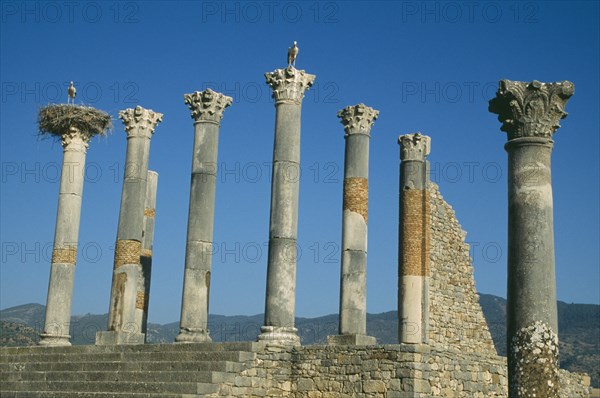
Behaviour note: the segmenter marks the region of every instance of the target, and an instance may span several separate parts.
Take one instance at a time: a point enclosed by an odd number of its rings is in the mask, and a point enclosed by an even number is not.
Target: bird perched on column
[[[288,61],[288,65],[291,66],[295,66],[295,63],[299,50],[298,46],[297,48],[297,43],[295,40],[292,47],[288,48],[288,57],[287,55]]]
[[[76,89],[73,83],[73,81],[71,81],[68,90],[68,99],[67,103],[72,102],[74,105],[74,101],[76,96]]]

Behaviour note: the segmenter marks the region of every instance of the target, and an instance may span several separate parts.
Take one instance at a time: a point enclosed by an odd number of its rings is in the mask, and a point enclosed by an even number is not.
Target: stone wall
[[[310,346],[290,348],[271,346],[257,352],[254,360],[246,363],[246,369],[232,382],[224,384],[217,396],[245,396],[244,393],[259,396],[278,396],[308,398],[371,397],[481,397],[508,397],[506,358],[498,356],[480,305],[473,275],[474,271],[466,238],[452,208],[443,198],[436,183],[429,183],[430,227],[430,258],[428,344],[421,345],[339,346]],[[589,376],[561,371],[561,398],[590,397]]]
[[[128,366],[139,365],[140,357],[170,360],[175,354],[179,361],[187,354],[189,362],[199,357],[211,362],[209,369],[217,369],[201,379],[193,371],[182,375],[162,371],[159,363],[148,363],[149,368],[140,367],[140,374],[151,368],[159,369],[157,375],[139,375],[139,381],[148,376],[189,382],[197,393],[189,396],[218,397],[277,397],[314,398],[370,397],[374,398],[415,397],[419,398],[444,397],[494,398],[508,396],[506,358],[497,355],[478,300],[468,246],[465,242],[466,233],[461,228],[452,209],[444,200],[436,184],[429,184],[429,193],[431,224],[428,343],[363,346],[282,346],[264,343],[208,343],[201,345],[74,347],[61,347],[65,354],[74,355],[81,351],[102,356],[107,349],[121,362],[130,356]],[[591,392],[589,376],[560,370],[561,398],[588,398]],[[30,355],[41,347],[22,348],[23,362]],[[57,361],[69,362],[68,355],[42,355]],[[54,363],[35,365],[43,369],[53,369]],[[95,363],[91,356],[85,363]],[[90,370],[90,377],[100,377]],[[4,349],[3,354],[13,353],[8,349]],[[197,352],[187,352],[194,347]],[[24,377],[21,373],[14,377]]]
[[[246,397],[250,396],[316,398],[367,397],[377,398],[412,397],[424,398],[437,397],[454,397],[483,398],[508,396],[506,358],[468,353],[453,350],[435,349],[425,345],[381,345],[377,346],[311,346],[291,348],[272,346],[257,350],[254,359],[246,362],[245,369],[234,377],[225,378],[219,390],[211,397],[226,396]],[[561,398],[588,398],[590,393],[588,376],[561,371]]]
[[[429,326],[428,335],[430,344],[446,348],[453,348],[465,352],[492,355],[496,354],[495,347],[480,305],[473,274],[474,270],[472,264],[469,251],[469,245],[465,243],[466,233],[461,227],[452,208],[443,198],[436,183],[429,183],[431,222],[430,269],[431,273],[429,285]]]

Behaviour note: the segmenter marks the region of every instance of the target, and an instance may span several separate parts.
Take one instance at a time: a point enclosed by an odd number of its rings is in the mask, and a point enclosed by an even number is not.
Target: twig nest
[[[108,113],[96,109],[92,107],[66,104],[51,104],[40,109],[38,117],[38,126],[40,135],[49,135],[59,137],[70,133],[73,129],[77,130],[88,139],[98,135],[106,135],[107,131],[112,128],[112,118]]]

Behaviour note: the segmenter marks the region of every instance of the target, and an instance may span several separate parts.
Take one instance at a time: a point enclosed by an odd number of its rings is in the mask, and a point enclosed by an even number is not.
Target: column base
[[[268,344],[295,345],[300,345],[300,339],[297,333],[297,328],[291,327],[267,326],[262,326],[261,329],[261,333],[258,337],[258,342],[264,342]]]
[[[43,333],[39,335],[41,338],[37,345],[44,346],[71,346],[70,339],[71,335],[55,335]]]
[[[144,344],[145,340],[145,333],[136,333],[117,331],[98,331],[96,335],[95,345],[103,346],[104,345],[127,345]]]
[[[181,328],[180,333],[176,336],[175,341],[177,343],[191,343],[212,342],[212,340],[207,329],[197,328],[199,329],[185,328]]]
[[[335,346],[346,345],[362,345],[366,346],[369,345],[376,345],[377,341],[375,337],[371,336],[355,334],[347,334],[343,335],[337,335],[327,336],[327,344]]]

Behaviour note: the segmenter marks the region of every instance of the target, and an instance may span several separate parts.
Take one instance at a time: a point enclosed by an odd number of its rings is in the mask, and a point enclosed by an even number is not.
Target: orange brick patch
[[[343,209],[352,211],[361,214],[367,224],[368,220],[368,179],[359,177],[352,177],[344,179]]]

